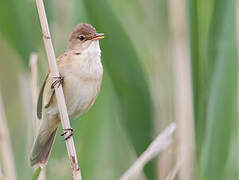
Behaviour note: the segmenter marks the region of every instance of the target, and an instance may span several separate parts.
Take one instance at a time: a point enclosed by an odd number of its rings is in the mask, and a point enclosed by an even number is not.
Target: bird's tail
[[[47,164],[50,154],[55,138],[58,125],[58,121],[55,121],[56,123],[51,122],[51,124],[48,124],[48,121],[42,120],[43,121],[40,128],[33,147],[30,158],[30,162],[31,166],[39,165],[42,167],[43,167]]]

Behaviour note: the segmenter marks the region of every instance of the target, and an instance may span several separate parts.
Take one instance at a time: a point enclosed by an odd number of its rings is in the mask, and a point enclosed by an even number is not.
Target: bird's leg
[[[69,131],[69,135],[64,138],[64,140],[68,140],[72,135],[73,137],[74,131],[72,128],[66,128],[68,129],[63,129],[64,132],[60,135],[63,136],[65,136]]]
[[[55,86],[58,85],[58,89],[59,87],[59,86],[63,84],[64,77],[62,77],[61,75],[58,77],[52,77],[56,80],[52,83],[51,87],[53,90]]]

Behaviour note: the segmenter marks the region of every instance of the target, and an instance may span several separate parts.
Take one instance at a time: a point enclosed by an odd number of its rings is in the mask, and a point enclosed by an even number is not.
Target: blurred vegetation
[[[146,148],[153,139],[173,118],[173,81],[172,77],[171,34],[174,29],[170,29],[170,6],[167,0],[114,1],[106,0],[75,0],[71,1],[57,0],[47,0],[45,5],[51,29],[51,34],[57,56],[64,52],[69,34],[75,25],[81,22],[87,22],[96,27],[97,31],[105,33],[105,39],[101,41],[102,61],[105,70],[101,92],[93,108],[77,120],[72,120],[71,124],[75,131],[74,137],[80,164],[82,171],[83,179],[92,180],[98,179],[111,180],[119,178],[122,174]],[[236,0],[187,0],[188,20],[187,18],[189,32],[193,90],[194,98],[194,112],[196,135],[196,179],[205,180],[238,179],[236,130],[236,77],[237,73],[236,34]],[[6,109],[16,163],[17,172],[19,179],[31,179],[34,170],[29,166],[28,159],[29,148],[26,136],[28,136],[26,127],[30,127],[31,108],[29,108],[30,96],[21,97],[27,89],[22,88],[19,77],[28,76],[29,72],[28,62],[30,53],[35,50],[39,55],[40,82],[48,68],[41,35],[41,31],[35,1],[29,0],[0,0],[0,84]],[[48,179],[71,179],[71,173],[66,154],[65,144],[60,141],[59,130],[46,171]],[[155,160],[145,167],[141,179],[156,180],[161,167],[156,165]],[[175,164],[174,157],[168,160]],[[26,84],[30,87],[27,77]]]
[[[42,167],[38,167],[35,171],[33,175],[32,180],[37,180],[38,179],[42,169],[40,168]]]

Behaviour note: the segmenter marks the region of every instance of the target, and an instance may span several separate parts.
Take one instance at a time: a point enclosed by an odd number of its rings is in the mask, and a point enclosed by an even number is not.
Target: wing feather
[[[48,72],[45,78],[41,88],[40,91],[38,98],[37,107],[37,116],[40,120],[42,117],[42,110],[43,98],[43,94],[46,83],[49,76],[49,72]]]

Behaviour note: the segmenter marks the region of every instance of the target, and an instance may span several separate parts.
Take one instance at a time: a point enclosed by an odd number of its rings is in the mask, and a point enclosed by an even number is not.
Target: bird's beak
[[[104,38],[104,33],[96,33],[96,35],[90,40],[99,40]]]

